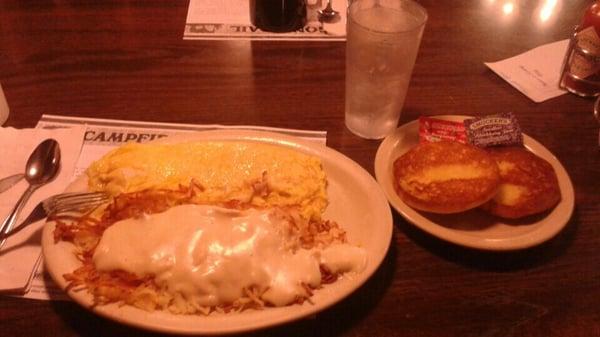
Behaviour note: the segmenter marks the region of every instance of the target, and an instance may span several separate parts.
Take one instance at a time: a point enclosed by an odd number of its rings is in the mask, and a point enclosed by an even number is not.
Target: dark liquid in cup
[[[306,19],[306,7],[305,0],[250,0],[250,11],[252,23],[261,30],[275,32],[288,32],[297,30],[303,27]]]

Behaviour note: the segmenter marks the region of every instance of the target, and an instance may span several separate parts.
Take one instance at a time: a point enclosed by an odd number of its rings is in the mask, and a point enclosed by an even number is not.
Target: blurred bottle
[[[5,124],[3,123],[7,120],[9,113],[9,109],[2,87],[0,83],[0,125]]]
[[[250,13],[252,24],[264,31],[277,32],[289,32],[297,30],[303,27],[306,21],[306,4],[305,0],[250,0]]]
[[[580,96],[596,96],[600,94],[600,1],[594,1],[584,12],[580,25],[576,26],[566,54],[561,78],[560,87],[565,89]]]

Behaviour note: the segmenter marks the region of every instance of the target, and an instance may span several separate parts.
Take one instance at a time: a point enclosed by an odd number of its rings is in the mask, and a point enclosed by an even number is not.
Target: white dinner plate
[[[556,172],[562,197],[558,205],[549,212],[519,220],[504,220],[490,215],[480,210],[476,210],[450,215],[435,214],[418,211],[405,204],[395,192],[393,182],[393,163],[400,156],[419,143],[419,121],[415,120],[402,126],[386,137],[379,147],[375,159],[375,171],[376,179],[382,187],[391,205],[408,221],[424,231],[444,240],[463,246],[486,250],[513,250],[527,248],[541,243],[553,237],[568,223],[574,208],[574,190],[570,179],[565,169],[553,154],[537,141],[527,135],[523,135],[525,147],[550,163]],[[437,118],[456,121],[462,121],[469,116],[433,116]]]
[[[391,212],[386,198],[377,182],[358,164],[338,152],[322,145],[275,133],[231,130],[201,132],[197,134],[164,138],[160,142],[173,142],[195,140],[230,140],[269,143],[290,148],[320,157],[327,175],[329,204],[323,218],[337,221],[347,232],[349,242],[365,248],[368,254],[368,262],[365,270],[358,274],[346,275],[336,282],[316,291],[311,299],[314,304],[307,303],[277,308],[266,308],[262,310],[248,310],[241,313],[219,314],[214,312],[208,316],[194,315],[176,315],[161,311],[148,312],[129,306],[120,306],[116,304],[93,306],[92,298],[85,290],[79,291],[68,290],[68,295],[84,307],[102,316],[127,324],[155,331],[185,334],[222,334],[248,331],[284,323],[314,314],[330,306],[348,296],[364,283],[377,269],[386,255],[391,239],[393,226]],[[54,224],[50,221],[43,230],[42,245],[47,269],[52,277],[61,288],[65,289],[67,285],[63,275],[76,269],[80,264],[73,254],[73,244],[66,242],[53,243]],[[70,186],[69,191],[85,190],[86,183],[84,179],[80,179]]]

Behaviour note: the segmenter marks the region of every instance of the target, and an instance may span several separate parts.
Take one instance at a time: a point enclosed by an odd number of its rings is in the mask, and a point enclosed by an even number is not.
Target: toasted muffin
[[[487,202],[497,193],[500,182],[499,168],[493,158],[485,151],[474,146],[450,141],[443,141],[432,143],[421,143],[395,160],[393,169],[395,189],[402,200],[408,205],[419,210],[435,213],[457,213],[477,207]]]
[[[481,207],[489,212],[501,217],[514,219],[543,212],[555,206],[561,200],[561,194],[556,174],[553,168],[548,162],[522,147],[506,147],[502,148],[491,148],[487,150],[497,163],[502,179],[498,195]]]

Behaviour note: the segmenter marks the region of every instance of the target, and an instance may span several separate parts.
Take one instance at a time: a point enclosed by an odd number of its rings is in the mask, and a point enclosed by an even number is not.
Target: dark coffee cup
[[[297,30],[303,27],[306,21],[306,5],[305,0],[250,0],[250,12],[252,24],[264,31],[277,32],[289,32]]]

